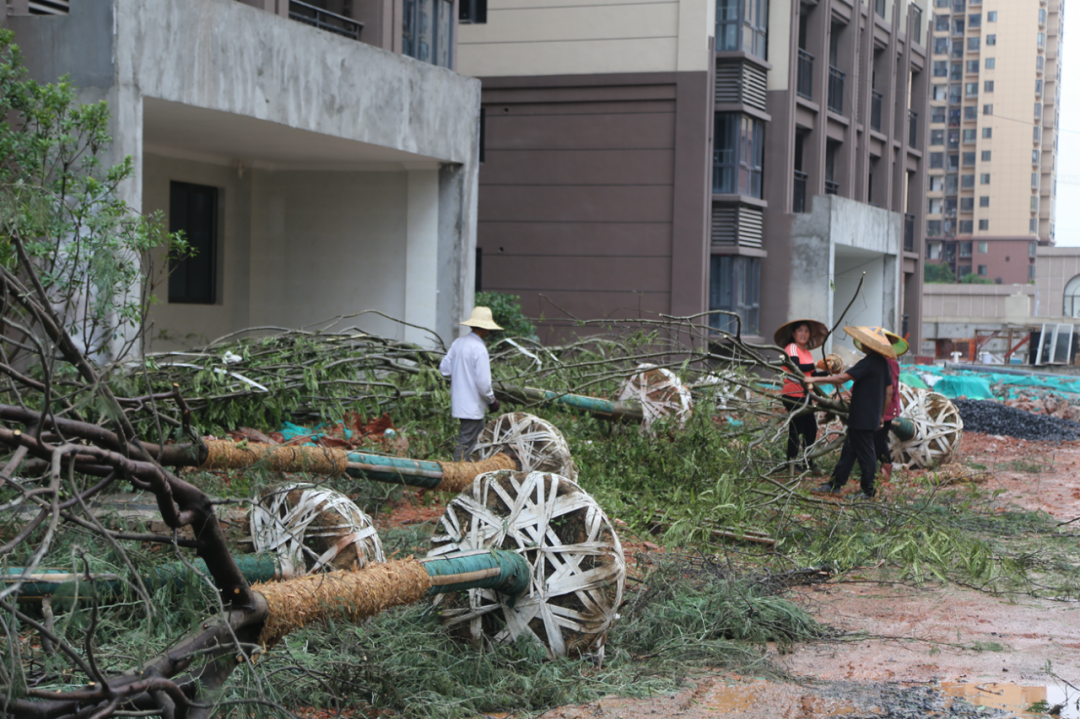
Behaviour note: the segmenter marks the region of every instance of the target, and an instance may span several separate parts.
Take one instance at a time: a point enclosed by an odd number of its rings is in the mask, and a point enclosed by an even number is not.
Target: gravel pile
[[[959,410],[965,430],[995,435],[1002,435],[1032,441],[1071,441],[1080,438],[1080,422],[1039,414],[1032,413],[991,400],[974,400],[954,399],[953,402]]]

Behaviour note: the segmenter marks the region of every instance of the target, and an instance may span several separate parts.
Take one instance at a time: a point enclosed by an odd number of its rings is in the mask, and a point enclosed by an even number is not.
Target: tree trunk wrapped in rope
[[[474,461],[487,459],[499,453],[509,454],[517,460],[521,472],[537,471],[554,473],[576,481],[578,473],[565,438],[554,425],[534,415],[522,412],[515,412],[501,415],[487,422],[470,457]]]
[[[670,418],[674,419],[680,427],[684,426],[692,411],[692,401],[690,391],[671,370],[647,364],[642,364],[637,367],[640,371],[625,380],[619,390],[619,400],[625,402],[635,402],[641,405],[643,412],[643,425],[646,431],[651,431],[654,424],[661,419]]]
[[[457,552],[496,549],[515,552],[525,558],[531,568],[531,586],[524,596],[510,597],[490,589],[472,589],[467,596],[444,597],[440,600],[443,622],[464,637],[474,640],[485,634],[501,641],[512,641],[521,635],[534,636],[547,648],[550,657],[594,654],[602,658],[606,635],[621,601],[626,573],[621,544],[606,515],[593,499],[572,481],[551,473],[502,471],[484,475],[448,505],[428,556],[437,557]]]

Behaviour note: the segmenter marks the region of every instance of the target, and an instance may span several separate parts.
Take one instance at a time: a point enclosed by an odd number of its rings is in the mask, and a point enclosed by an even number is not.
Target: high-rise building
[[[1001,283],[1024,283],[1034,279],[1036,246],[1054,244],[1054,214],[1063,8],[1064,0],[935,0],[930,28],[932,76],[927,205],[927,261],[949,265],[959,279],[970,273]]]
[[[519,294],[529,315],[544,316],[543,335],[554,339],[573,331],[573,318],[693,315],[716,309],[735,312],[744,334],[764,339],[786,320],[807,316],[834,323],[863,285],[844,322],[883,325],[918,337],[925,199],[925,152],[929,70],[926,43],[927,0],[679,0],[664,2],[575,4],[559,0],[487,0],[485,15],[460,28],[458,70],[482,79],[483,134],[478,219],[479,287]],[[714,329],[734,331],[735,318],[716,314],[709,319]]]

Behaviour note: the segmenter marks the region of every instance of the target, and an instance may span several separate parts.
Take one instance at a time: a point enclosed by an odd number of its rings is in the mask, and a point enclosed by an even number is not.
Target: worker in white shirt
[[[440,373],[451,381],[451,404],[452,416],[460,420],[461,425],[453,456],[455,461],[465,461],[472,450],[484,426],[484,418],[487,408],[496,413],[500,406],[493,395],[489,355],[483,339],[491,332],[503,329],[493,321],[491,309],[484,307],[475,307],[469,319],[459,324],[473,328],[471,333],[455,340],[440,364]]]

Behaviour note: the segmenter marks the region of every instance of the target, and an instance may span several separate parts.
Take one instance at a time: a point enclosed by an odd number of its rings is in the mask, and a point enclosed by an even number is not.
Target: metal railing
[[[793,213],[806,213],[807,185],[808,175],[804,172],[794,170],[794,186]]]
[[[871,96],[870,127],[874,130],[880,132],[881,128],[883,94],[878,91],[872,89]]]
[[[914,252],[915,250],[914,238],[915,234],[915,216],[912,214],[905,214],[904,217],[905,221],[904,232],[904,251],[909,252]]]
[[[799,96],[812,100],[813,88],[813,78],[814,56],[808,52],[800,48],[798,54],[797,92]]]
[[[356,40],[360,39],[363,23],[351,19],[319,8],[297,0],[289,0],[289,18],[302,23]]]
[[[825,183],[825,194],[830,195],[838,195],[840,186],[837,182],[826,180]]]
[[[909,123],[909,145],[913,147],[917,147],[918,127],[918,112],[909,109],[908,115]]]
[[[828,103],[828,109],[838,114],[843,114],[844,102],[843,103],[845,73],[830,65],[829,72]]]

